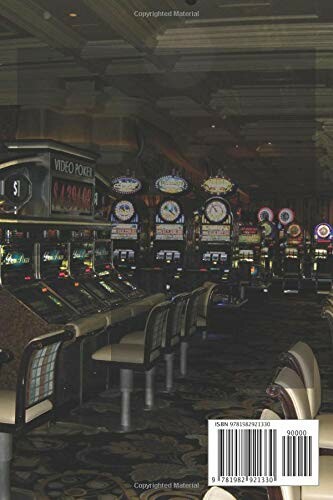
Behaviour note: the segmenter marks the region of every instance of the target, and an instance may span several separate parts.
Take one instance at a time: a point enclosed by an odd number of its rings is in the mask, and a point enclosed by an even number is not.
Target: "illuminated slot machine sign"
[[[288,245],[293,246],[297,246],[301,244],[303,240],[302,229],[300,225],[295,223],[293,223],[288,227],[287,231],[288,241]]]
[[[112,258],[111,255],[111,243],[106,241],[100,242],[97,241],[95,244],[94,253],[94,268],[95,270],[104,269],[109,269]]]
[[[221,225],[209,224],[203,224],[201,228],[201,241],[206,242],[231,242],[231,228],[230,224]]]
[[[156,224],[155,231],[155,241],[184,241],[184,230],[183,225],[169,224]]]
[[[81,273],[88,272],[92,268],[93,260],[93,242],[80,242],[76,243],[72,243],[71,245],[70,266],[71,274]]]
[[[136,241],[138,238],[138,224],[119,223],[116,223],[112,224],[111,234],[111,238],[114,240],[129,240]]]
[[[239,240],[238,240],[240,244],[249,245],[259,245],[261,241],[261,237],[260,233],[259,228],[251,226],[241,226],[239,229]]]

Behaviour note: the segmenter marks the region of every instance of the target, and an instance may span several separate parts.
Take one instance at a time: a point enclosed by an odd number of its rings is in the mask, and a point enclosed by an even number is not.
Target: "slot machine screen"
[[[173,262],[177,262],[181,260],[181,255],[179,251],[175,250],[159,250],[156,255],[156,260],[159,261]]]
[[[62,299],[58,297],[46,286],[42,283],[38,283],[28,287],[21,287],[15,290],[15,296],[32,310],[39,316],[47,322],[51,324],[63,324],[78,317],[78,316]]]
[[[203,256],[203,261],[206,262],[210,262],[223,263],[227,261],[228,260],[228,256],[226,252],[217,252],[207,251],[209,252],[205,252]]]
[[[134,262],[135,260],[135,255],[134,250],[130,249],[116,249],[114,252],[114,260],[120,263],[123,262]]]
[[[3,284],[16,284],[29,281],[34,278],[33,251],[33,245],[1,245],[1,278]]]
[[[71,273],[83,272],[87,269],[89,269],[92,267],[93,257],[93,243],[89,242],[83,242],[79,243],[71,243],[71,254],[70,267]]]
[[[240,228],[239,239],[239,243],[242,244],[260,244],[261,238],[259,231],[256,227],[252,227],[250,226],[248,227],[242,227]]]
[[[40,251],[40,261],[41,277],[55,276],[54,277],[68,274],[68,248],[66,244],[63,243],[41,244]]]
[[[111,262],[111,243],[109,242],[96,242],[95,246],[94,257],[94,264],[95,268],[103,268]]]

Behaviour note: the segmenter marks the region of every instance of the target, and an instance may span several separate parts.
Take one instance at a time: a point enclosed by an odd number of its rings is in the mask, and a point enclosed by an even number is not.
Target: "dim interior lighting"
[[[45,293],[47,292],[47,288],[43,287],[45,288],[42,288],[42,292]]]
[[[74,285],[75,287],[79,287],[79,283],[77,282],[75,282]]]
[[[29,276],[25,276],[24,280],[25,279],[27,281],[31,280],[31,277]]]
[[[75,12],[70,12],[68,15],[69,17],[74,18],[78,17],[78,14]]]
[[[237,145],[236,143],[235,148],[238,149],[239,147],[238,143]]]
[[[272,141],[271,143],[269,140],[268,145],[272,145]]]
[[[211,128],[215,129],[213,128],[216,128],[216,126],[217,125],[213,124],[212,123]]]

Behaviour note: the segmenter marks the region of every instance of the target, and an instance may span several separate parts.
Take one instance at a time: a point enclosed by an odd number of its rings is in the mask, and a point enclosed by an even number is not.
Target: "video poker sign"
[[[52,154],[50,164],[52,173],[62,177],[74,177],[80,179],[94,180],[95,176],[95,168],[93,163],[85,161],[79,157],[75,157],[67,155],[60,155],[62,156]]]

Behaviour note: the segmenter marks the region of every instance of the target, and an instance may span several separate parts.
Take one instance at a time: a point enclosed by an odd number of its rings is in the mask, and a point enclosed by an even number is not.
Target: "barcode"
[[[298,420],[209,420],[209,446],[208,463],[209,485],[256,485],[261,482],[274,486],[301,485],[318,485],[319,448],[318,441],[319,426],[318,421]]]
[[[283,470],[282,472],[283,476],[312,476],[312,436],[282,436],[283,462]]]
[[[219,476],[267,476],[276,478],[277,474],[277,430],[268,430],[252,429],[254,430],[218,429],[218,456]]]

